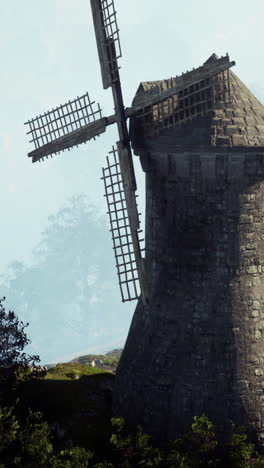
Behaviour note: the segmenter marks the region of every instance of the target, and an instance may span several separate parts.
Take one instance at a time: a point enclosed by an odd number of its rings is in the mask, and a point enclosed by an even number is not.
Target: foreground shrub
[[[75,448],[63,450],[59,452],[59,454],[53,456],[50,461],[50,466],[53,468],[86,468],[95,465],[90,465],[90,461],[93,457],[93,453],[81,447],[73,447]]]
[[[0,468],[109,468],[214,468],[264,468],[264,459],[256,452],[253,444],[249,443],[244,428],[237,429],[232,422],[230,438],[226,445],[221,445],[216,439],[213,423],[204,415],[195,417],[190,429],[183,437],[171,442],[165,446],[157,447],[153,444],[151,437],[143,432],[142,428],[138,426],[132,430],[122,418],[112,418],[112,434],[108,444],[101,443],[101,448],[90,451],[87,447],[74,446],[74,441],[71,441],[73,446],[69,447],[69,441],[65,440],[60,441],[66,448],[59,447],[47,423],[40,412],[34,412],[30,410],[22,416],[18,410],[17,401],[14,406],[0,408]]]
[[[254,444],[248,442],[246,432],[244,427],[236,428],[233,422],[230,422],[231,428],[231,434],[230,439],[227,445],[227,452],[226,463],[230,466],[237,468],[251,468],[264,467],[264,458],[259,455],[256,451]]]
[[[129,468],[136,467],[136,466],[153,468],[162,466],[163,460],[162,454],[159,449],[154,447],[151,442],[151,437],[143,432],[142,428],[139,425],[134,432],[129,431],[128,427],[127,427],[123,418],[111,418],[113,433],[110,440],[113,448],[113,452],[115,460],[120,467]]]
[[[167,466],[187,468],[196,467],[215,467],[219,466],[219,461],[217,454],[218,443],[215,437],[214,426],[204,413],[203,415],[199,417],[195,416],[190,431],[180,438],[170,443],[167,448],[168,454],[166,458]]]
[[[5,407],[0,410],[0,459],[1,461],[0,468],[22,468],[42,468],[85,468],[89,466],[89,461],[94,454],[81,447],[77,447],[60,451],[56,453],[53,446],[51,434],[48,427],[48,423],[44,421],[41,413],[29,411],[25,421],[18,421],[14,407],[10,408]]]

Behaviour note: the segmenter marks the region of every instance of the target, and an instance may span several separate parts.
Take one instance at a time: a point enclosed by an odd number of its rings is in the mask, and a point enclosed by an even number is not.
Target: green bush
[[[254,445],[248,442],[244,428],[237,429],[232,422],[229,442],[225,445],[219,444],[215,437],[214,425],[205,415],[195,417],[190,429],[183,437],[158,448],[153,444],[150,436],[144,433],[140,425],[133,429],[126,424],[123,418],[111,418],[112,432],[109,444],[102,443],[101,447],[91,451],[86,447],[75,446],[62,450],[57,446],[47,423],[40,412],[28,411],[24,418],[16,414],[18,407],[17,403],[12,407],[4,407],[0,409],[0,468],[89,468],[204,468],[208,467],[213,468],[257,468],[264,467],[264,460],[255,450]]]
[[[126,468],[133,468],[137,466],[153,468],[162,466],[162,456],[160,450],[152,445],[151,441],[151,437],[143,432],[142,428],[139,425],[134,432],[128,429],[123,418],[113,418],[111,419],[113,431],[110,441],[113,447],[113,452],[115,456],[115,460],[119,462],[118,466]]]
[[[3,453],[8,445],[13,443],[16,440],[19,429],[19,424],[13,412],[13,407],[4,407],[0,409],[0,455]]]
[[[1,436],[0,455],[3,462],[3,466],[10,467],[26,467],[24,468],[46,467],[53,449],[49,436],[48,424],[42,418],[41,413],[33,413],[30,409],[25,422],[18,421],[14,407],[10,408],[6,407],[1,410],[0,417],[0,432]]]
[[[171,442],[168,447],[167,463],[174,467],[181,466],[182,468],[197,467],[208,467],[206,466],[214,467],[219,466],[219,461],[217,457],[217,449],[218,443],[215,437],[214,427],[212,423],[204,413],[199,417],[195,416],[190,431],[186,433],[183,437]]]
[[[81,447],[74,447],[74,448],[61,451],[56,455],[52,456],[49,467],[50,466],[53,468],[86,468],[91,466],[90,461],[93,457],[93,453]]]
[[[43,420],[43,415],[39,412],[32,412],[30,409],[27,416],[24,421],[18,421],[14,407],[10,408],[6,407],[0,410],[0,458],[2,463],[0,468],[37,468],[85,468],[89,466],[89,462],[93,455],[91,452],[82,447],[76,447],[56,452],[53,447],[51,434],[48,428],[47,422]]]
[[[227,464],[235,468],[243,468],[260,467],[264,467],[264,460],[256,451],[254,444],[248,442],[246,432],[244,427],[236,428],[233,422],[230,422],[231,428],[231,433],[227,448]]]

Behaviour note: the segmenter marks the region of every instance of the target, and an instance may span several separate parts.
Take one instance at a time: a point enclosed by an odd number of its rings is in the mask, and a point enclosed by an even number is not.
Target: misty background
[[[111,90],[103,90],[89,0],[47,0],[43,2],[11,0],[0,3],[0,38],[1,72],[0,101],[1,105],[0,134],[0,193],[1,215],[0,270],[0,297],[6,296],[6,307],[14,310],[20,319],[29,323],[27,334],[32,342],[26,351],[39,354],[43,363],[64,361],[89,352],[105,352],[124,345],[136,302],[121,304],[117,279],[101,178],[106,155],[118,139],[116,127],[112,126],[99,138],[40,163],[33,164],[26,154],[34,148],[28,142],[27,127],[23,125],[27,120],[83,94],[88,91],[91,98],[100,104],[106,117],[114,112]],[[220,56],[228,53],[236,65],[233,70],[263,104],[264,100],[263,23],[264,5],[262,0],[254,0],[250,3],[239,0],[223,0],[220,7],[208,0],[182,2],[175,0],[115,0],[123,56],[120,62],[120,72],[125,104],[129,107],[140,82],[168,78],[199,66],[214,52]],[[139,197],[139,211],[144,214],[144,176],[136,156],[134,157]]]

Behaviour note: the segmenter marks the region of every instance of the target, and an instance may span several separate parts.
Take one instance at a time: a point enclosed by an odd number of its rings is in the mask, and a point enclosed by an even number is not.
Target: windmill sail
[[[95,102],[90,100],[88,93],[39,116],[26,122],[25,125],[29,125],[29,130],[26,134],[30,133],[35,149],[27,155],[32,158],[32,162],[39,160],[45,156],[51,155],[85,142],[90,139],[95,137],[105,131],[106,126],[115,122],[115,115],[108,118],[102,118],[100,105],[98,103],[96,109],[94,106]]]
[[[91,0],[91,6],[93,17],[97,46],[101,70],[103,86],[105,90],[114,84],[113,83],[119,79],[118,70],[119,70],[118,63],[118,59],[122,56],[119,35],[119,30],[117,25],[115,8],[113,0]]]
[[[120,140],[117,144],[117,149],[119,161],[117,166],[116,159],[112,167],[108,165],[108,178],[112,176],[111,169],[118,168],[120,181],[119,192],[121,191],[124,198],[126,217],[122,210],[122,217],[127,220],[127,228],[130,232],[129,243],[126,237],[121,237],[130,248],[127,263],[125,257],[123,263],[125,279],[121,280],[121,265],[117,264],[122,300],[131,300],[140,296],[136,289],[136,274],[140,285],[143,304],[147,302],[147,291],[144,259],[142,259],[138,236],[139,222],[135,194],[136,188],[136,184],[130,143],[126,121],[127,117],[124,107],[122,92],[119,75],[118,59],[121,55],[119,36],[119,31],[117,25],[114,4],[113,0],[91,0],[91,4],[99,58],[101,67],[102,78],[104,89],[111,86],[115,108],[116,120]],[[127,298],[125,299],[123,287],[124,283],[128,289],[127,292]],[[129,290],[128,285],[133,285],[134,289],[134,294]],[[108,188],[114,195],[114,189],[106,185],[106,191]],[[113,214],[109,208],[110,223]],[[108,192],[106,192],[106,196],[109,204]],[[115,250],[115,239],[113,236],[114,248]],[[116,152],[113,157],[116,158]],[[104,181],[106,176],[104,172]],[[118,220],[118,226],[121,221]],[[128,273],[133,276],[129,277]]]
[[[107,202],[112,238],[120,289],[123,302],[137,300],[142,292],[143,303],[147,298],[143,295],[146,291],[144,273],[145,275],[145,260],[142,256],[143,250],[140,245],[143,239],[139,239],[139,234],[143,231],[139,230],[140,225],[135,196],[133,189],[129,184],[130,178],[127,182],[123,180],[123,175],[127,172],[121,170],[122,160],[122,155],[120,145],[117,151],[114,147],[107,157],[107,167],[103,169],[103,177],[105,189],[105,195]],[[130,196],[126,195],[130,192]]]

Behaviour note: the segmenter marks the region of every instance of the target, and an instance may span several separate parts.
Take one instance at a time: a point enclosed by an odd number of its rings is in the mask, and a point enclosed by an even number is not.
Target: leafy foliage
[[[257,468],[264,467],[264,459],[255,450],[254,446],[247,442],[246,435],[243,429],[236,429],[232,423],[230,439],[226,446],[220,447],[215,438],[213,423],[204,415],[195,418],[190,430],[182,438],[172,442],[165,446],[158,447],[153,444],[149,435],[145,434],[140,426],[133,429],[125,424],[124,418],[112,418],[112,432],[109,443],[101,445],[99,449],[92,450],[84,446],[72,446],[61,449],[56,443],[55,437],[41,413],[29,410],[25,418],[18,417],[16,413],[17,405],[11,408],[5,407],[0,410],[0,468],[13,468],[22,466],[26,468],[44,467],[49,468],[85,468],[89,467],[98,468],[194,468],[198,467],[237,468]]]
[[[82,447],[73,447],[75,448],[62,450],[59,454],[55,455],[51,458],[51,468],[86,468],[90,466],[90,461],[93,457],[93,453],[89,451]]]
[[[17,436],[18,432],[20,426],[13,413],[13,408],[11,407],[4,407],[0,408],[0,454],[3,452],[8,445],[13,443]]]
[[[233,422],[230,422],[231,428],[231,436],[228,444],[227,463],[231,466],[235,468],[243,468],[260,467],[264,467],[264,459],[257,454],[255,449],[254,444],[248,442],[246,432],[244,427],[236,428]]]
[[[118,462],[118,466],[126,468],[131,468],[136,466],[153,468],[161,466],[162,459],[162,455],[158,448],[153,447],[151,441],[151,437],[143,432],[142,428],[139,425],[134,432],[130,431],[126,425],[123,418],[112,418],[112,425],[114,433],[112,435],[110,441],[113,447],[114,453],[116,456],[116,462]]]
[[[39,362],[39,356],[28,356],[23,350],[30,342],[24,330],[28,325],[19,320],[13,311],[9,311],[7,312],[3,304],[5,297],[0,300],[0,367],[21,366],[27,366],[31,363]]]
[[[171,464],[176,463],[176,467],[182,455],[181,463],[183,463],[183,467],[205,467],[209,466],[211,467],[218,466],[218,462],[216,451],[218,443],[215,437],[214,426],[205,414],[203,414],[199,417],[195,416],[190,431],[185,434],[182,438],[172,442],[169,451],[170,453],[167,458]]]
[[[7,312],[4,306],[5,296],[0,301],[0,399],[3,403],[10,396],[19,379],[31,379],[35,377],[35,373],[30,371],[30,365],[34,367],[40,360],[38,356],[25,354],[24,349],[30,342],[25,333],[25,329],[28,325],[19,320],[14,311],[9,311]]]
[[[18,467],[31,468],[49,468],[85,468],[89,466],[89,461],[94,454],[82,447],[76,447],[55,452],[51,439],[51,436],[47,422],[44,421],[41,413],[29,411],[25,420],[22,424],[18,422],[17,418],[14,414],[14,407],[12,408],[3,408],[0,414],[0,436],[4,434],[4,438],[1,437],[0,454],[2,463],[0,468]]]
[[[46,467],[52,451],[52,445],[49,438],[48,424],[42,420],[41,414],[30,411],[24,423],[18,422],[17,416],[14,413],[14,407],[2,409],[0,421],[0,435],[5,434],[0,447],[0,453],[1,459],[5,464],[1,466],[27,467],[32,468],[37,466],[42,467]]]

